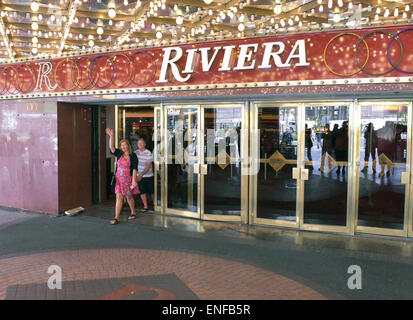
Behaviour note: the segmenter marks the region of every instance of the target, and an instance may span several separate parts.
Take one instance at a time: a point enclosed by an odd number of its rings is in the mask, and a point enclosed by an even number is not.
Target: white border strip
[[[413,83],[413,76],[411,77],[363,78],[316,80],[288,81],[255,82],[243,83],[212,84],[190,85],[185,85],[149,87],[135,88],[111,89],[104,90],[100,89],[83,91],[71,91],[59,92],[18,94],[8,95],[0,95],[0,100],[23,99],[53,97],[82,96],[102,95],[113,94],[123,94],[142,93],[155,92],[178,91],[184,91],[201,90],[253,88],[278,87],[318,86],[321,85],[345,85],[398,83]]]

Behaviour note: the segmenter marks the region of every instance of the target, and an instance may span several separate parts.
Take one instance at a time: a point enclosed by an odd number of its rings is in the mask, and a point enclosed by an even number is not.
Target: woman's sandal
[[[131,214],[128,218],[128,220],[132,220],[136,219],[136,214]]]
[[[119,220],[115,218],[116,219],[112,219],[110,223],[112,224],[110,225],[114,225],[119,223]]]
[[[148,208],[144,208],[139,211],[142,213],[148,212],[149,209]]]

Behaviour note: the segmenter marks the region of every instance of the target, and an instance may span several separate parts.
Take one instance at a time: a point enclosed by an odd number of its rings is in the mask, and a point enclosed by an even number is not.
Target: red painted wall
[[[57,103],[53,101],[48,102],[38,101],[13,101],[0,103],[0,206],[12,207],[41,212],[58,213],[58,179],[57,146]]]

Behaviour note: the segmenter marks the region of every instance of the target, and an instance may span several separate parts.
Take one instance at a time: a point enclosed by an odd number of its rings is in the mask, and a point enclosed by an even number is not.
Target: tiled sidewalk
[[[146,299],[218,299],[326,299],[323,295],[298,282],[265,270],[250,265],[223,259],[189,253],[154,250],[126,249],[103,249],[99,250],[88,250],[52,252],[0,259],[0,299],[126,299],[131,298]],[[57,265],[61,267],[63,280],[62,289],[50,290],[47,285],[49,275],[47,271],[50,265]]]
[[[413,241],[385,237],[349,236],[204,221],[157,215],[151,213],[138,215],[135,221],[126,221],[127,211],[122,215],[121,224],[113,226],[108,223],[113,213],[110,208],[100,211],[99,207],[74,217],[56,217],[33,213],[23,213],[0,210],[0,299],[9,299],[188,299],[396,299],[413,299],[413,276],[411,269],[413,262]],[[46,285],[49,275],[46,271],[50,265],[59,265],[63,272],[63,290],[49,290]],[[349,278],[348,267],[357,264],[363,271],[363,290],[350,290],[347,284]]]

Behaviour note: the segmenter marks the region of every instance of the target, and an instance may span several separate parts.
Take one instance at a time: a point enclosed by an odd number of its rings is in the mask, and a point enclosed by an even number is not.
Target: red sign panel
[[[399,27],[380,28],[345,31],[331,31],[327,32],[278,35],[264,37],[210,42],[131,50],[127,51],[34,61],[0,66],[0,94],[5,95],[115,89],[169,86],[261,82],[319,80],[351,78],[406,77],[413,73],[413,45],[413,28]]]

